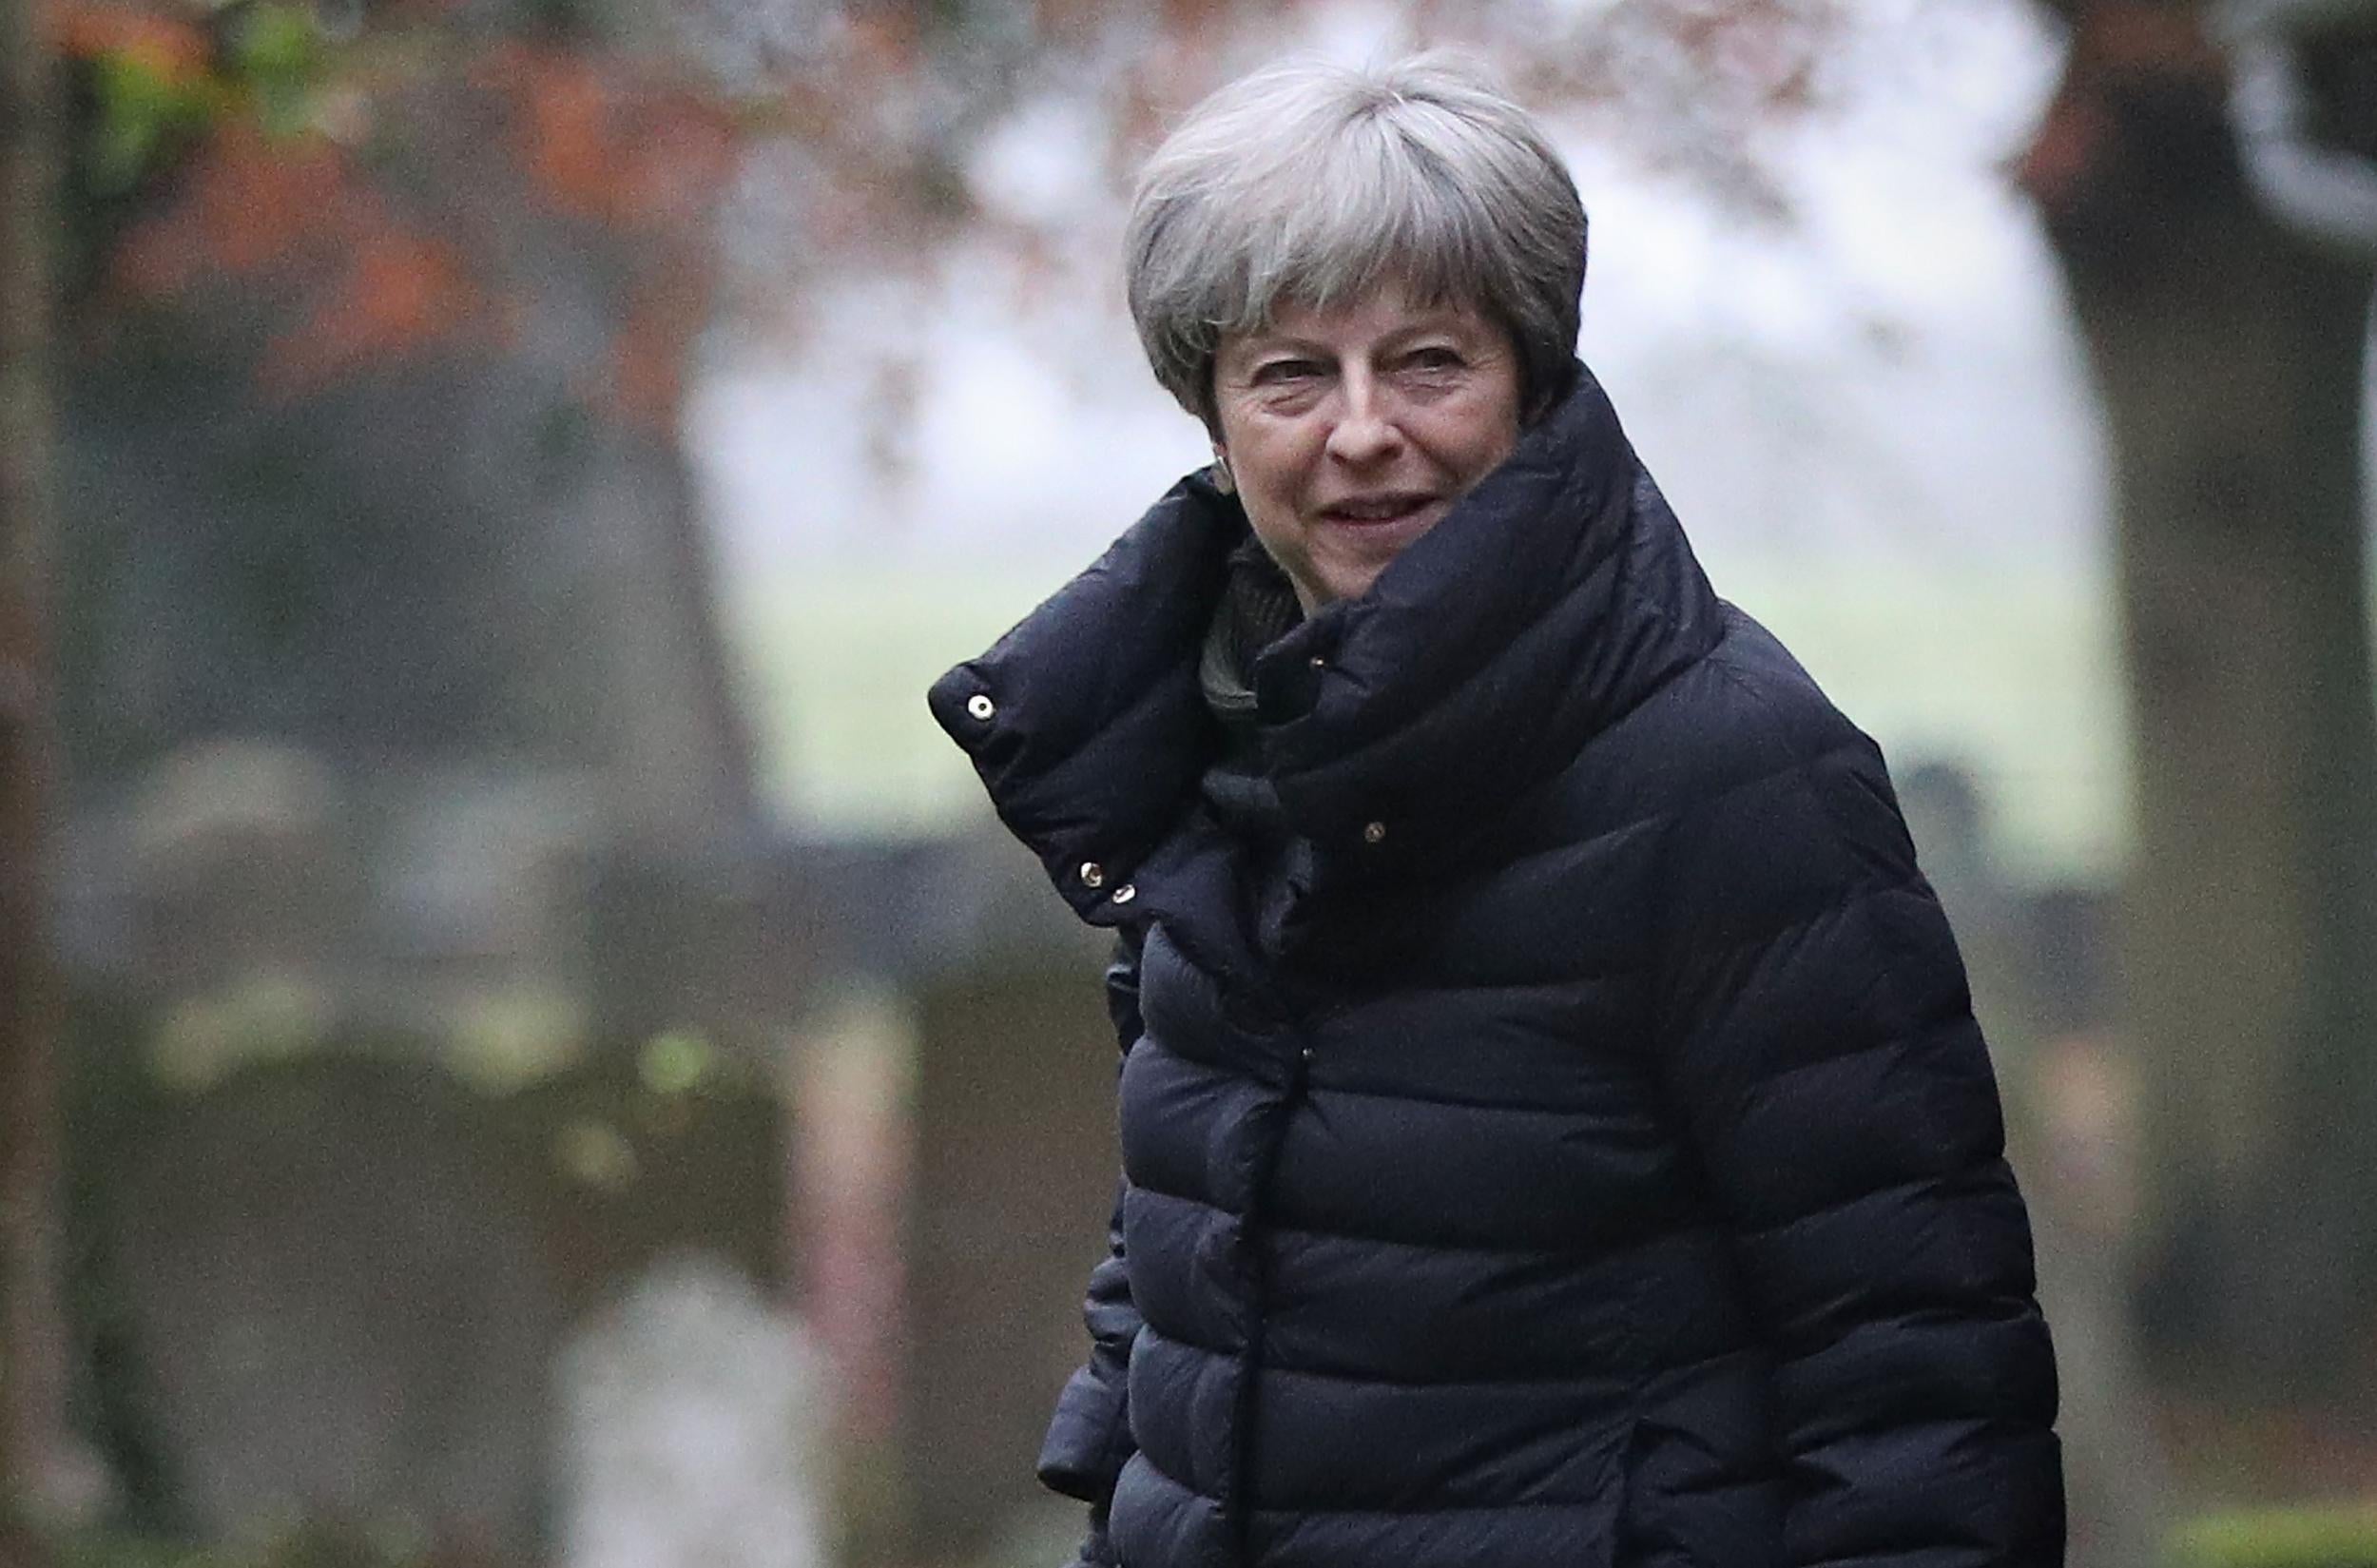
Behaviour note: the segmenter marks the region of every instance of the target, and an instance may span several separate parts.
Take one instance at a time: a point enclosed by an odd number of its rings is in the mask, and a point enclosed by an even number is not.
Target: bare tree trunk
[[[2377,1413],[2368,1302],[2377,1296],[2377,1262],[2363,1217],[2377,1201],[2377,1149],[2365,1134],[2377,1101],[2377,718],[2372,703],[2358,438],[2372,274],[2368,257],[2309,243],[2259,206],[2244,181],[2227,111],[2225,69],[2193,6],[2079,0],[2068,74],[2024,172],[2042,208],[2098,381],[2116,473],[2116,557],[2133,715],[2137,843],[2124,918],[2129,1006],[2147,1090],[2149,1257],[2161,1283],[2144,1298],[2168,1381],[2192,1393],[2246,1406],[2286,1403]]]
[[[50,417],[47,380],[52,298],[48,240],[59,211],[51,173],[48,62],[30,0],[0,0],[0,1554],[12,1565],[36,1561],[34,1542],[10,1537],[51,1511],[68,1464],[65,1424],[66,1337],[61,1302],[56,1045],[59,995],[48,951],[44,844],[52,760],[45,616],[52,496],[48,471]]]

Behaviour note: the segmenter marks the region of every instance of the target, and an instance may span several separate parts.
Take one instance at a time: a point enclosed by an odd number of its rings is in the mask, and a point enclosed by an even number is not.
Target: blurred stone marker
[[[168,1453],[178,1499],[203,1534],[222,1540],[299,1520],[345,1520],[401,1529],[453,1548],[519,1556],[536,1549],[550,1404],[547,1376],[557,1316],[533,1229],[489,1158],[468,1093],[428,1067],[329,1056],[242,1074],[204,1095],[168,1103],[112,1157],[124,1163],[115,1236],[147,1419]]]
[[[941,976],[919,994],[903,1334],[899,1442],[914,1559],[976,1560],[1012,1512],[1039,1499],[1030,1469],[1056,1395],[1085,1352],[1078,1307],[1091,1267],[1103,1253],[1117,1169],[1112,1095],[1118,1048],[1091,966],[1071,958],[990,959],[977,972]]]
[[[314,1046],[337,1023],[340,976],[350,959],[361,904],[362,870],[346,834],[344,788],[331,767],[302,747],[263,741],[222,740],[185,746],[151,768],[131,795],[116,834],[132,978],[161,1010],[149,1052],[159,1075],[185,1088],[202,1088],[256,1063],[297,1055]]]
[[[817,1568],[825,1561],[821,1518],[826,1410],[814,1356],[799,1319],[770,1307],[742,1272],[708,1254],[678,1253],[657,1262],[620,1304],[597,1319],[566,1351],[562,1362],[561,1562],[565,1568]]]

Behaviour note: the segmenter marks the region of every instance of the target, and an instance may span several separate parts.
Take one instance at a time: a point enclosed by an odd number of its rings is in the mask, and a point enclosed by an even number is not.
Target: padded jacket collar
[[[1717,604],[1667,505],[1630,447],[1598,383],[1580,368],[1576,389],[1438,524],[1394,561],[1364,595],[1323,608],[1264,652],[1254,668],[1263,762],[1288,822],[1333,874],[1359,881],[1458,863],[1461,847],[1530,787],[1572,760],[1585,744],[1714,644],[1722,629]],[[1191,805],[1218,739],[1199,684],[1199,655],[1235,547],[1247,536],[1243,510],[1201,473],[1181,480],[1092,565],[982,654],[944,674],[929,694],[934,716],[971,756],[1002,820],[1043,861],[1058,889],[1084,918],[1104,925],[1127,919],[1131,889]]]

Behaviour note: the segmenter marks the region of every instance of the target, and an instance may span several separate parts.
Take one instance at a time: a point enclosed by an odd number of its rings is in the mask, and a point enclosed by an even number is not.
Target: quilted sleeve
[[[1123,1189],[1118,1185],[1106,1255],[1092,1271],[1082,1312],[1092,1344],[1089,1359],[1067,1382],[1047,1432],[1037,1464],[1038,1478],[1052,1490],[1092,1504],[1091,1531],[1078,1560],[1097,1568],[1108,1568],[1114,1561],[1104,1532],[1105,1512],[1119,1471],[1133,1450],[1129,1420],[1126,1372],[1130,1350],[1142,1324],[1131,1295],[1121,1226]],[[1141,1033],[1137,999],[1138,950],[1134,936],[1124,935],[1105,976],[1108,1004],[1121,1050],[1127,1054]]]
[[[1773,1359],[1775,1436],[1783,1456],[1788,1561],[1879,1568],[1978,1568],[2060,1563],[2064,1531],[2055,1365],[2038,1303],[2027,1215],[2004,1156],[2000,1102],[1953,938],[1916,861],[1877,750],[1843,720],[1829,713],[1756,770],[1719,788],[1676,822],[1663,929],[1661,1064],[1716,1208],[1733,1234],[1751,1313]]]

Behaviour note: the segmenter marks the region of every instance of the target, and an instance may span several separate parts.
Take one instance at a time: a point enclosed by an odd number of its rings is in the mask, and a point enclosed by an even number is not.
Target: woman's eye
[[[1431,345],[1416,349],[1407,356],[1407,362],[1416,368],[1426,370],[1440,370],[1458,368],[1463,362],[1458,351],[1446,346]]]
[[[1254,378],[1258,384],[1291,383],[1312,377],[1321,373],[1319,365],[1314,361],[1299,359],[1268,361],[1257,369]]]

